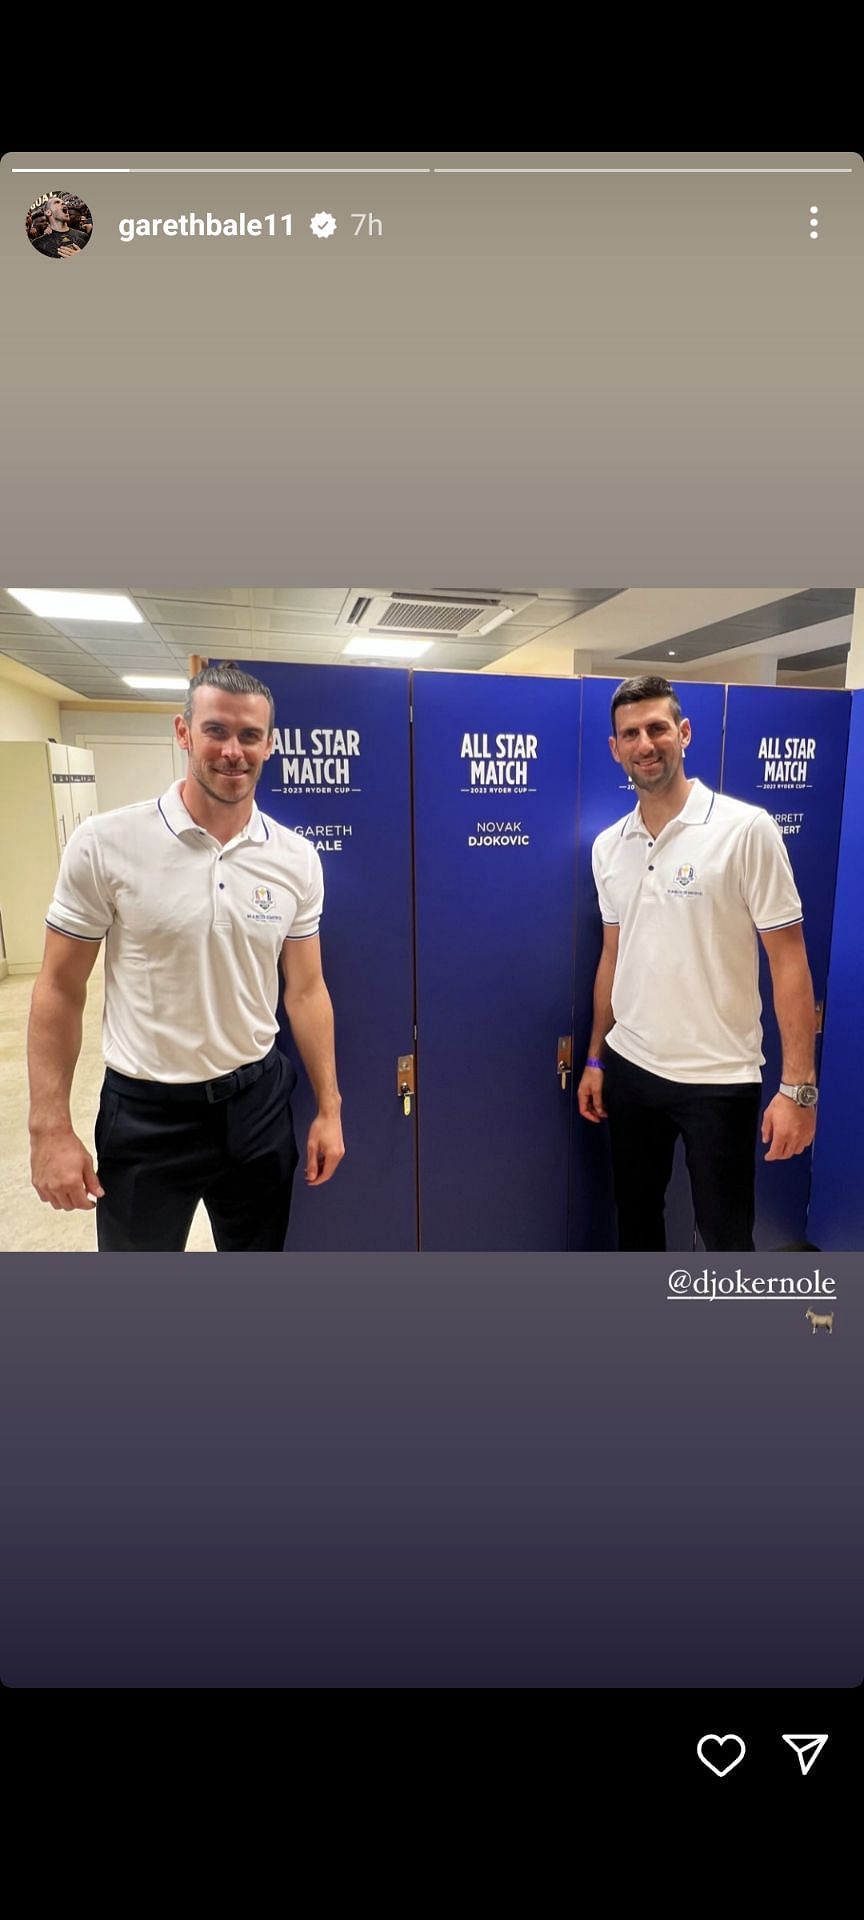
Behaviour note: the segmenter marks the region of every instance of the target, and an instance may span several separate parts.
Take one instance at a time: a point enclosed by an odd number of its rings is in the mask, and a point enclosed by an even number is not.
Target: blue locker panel
[[[844,783],[851,695],[839,690],[729,686],[722,791],[769,811],[783,834],[803,906],[805,939],[817,1002],[825,998]],[[805,1244],[812,1155],[809,1151],[789,1161],[766,1163],[761,1138],[757,1148],[757,1206],[755,1240],[756,1248],[781,1248]],[[781,1042],[773,1011],[770,970],[760,945],[760,991],[763,1008],[763,1106],[775,1095],[781,1076]]]
[[[864,1103],[861,1097],[861,1071],[864,1058],[864,1021],[862,909],[864,878],[864,691],[852,694],[852,712],[843,810],[821,1058],[819,1117],[813,1153],[812,1187],[807,1226],[808,1241],[832,1251],[864,1249]]]
[[[602,942],[602,927],[593,880],[591,854],[594,839],[605,828],[635,808],[637,795],[609,750],[611,700],[620,678],[588,678],[583,681],[577,876],[577,935],[574,1034],[574,1078],[577,1084],[586,1056],[592,1021],[593,983]],[[581,1120],[574,1098],[569,1243],[574,1250],[615,1249],[617,1242],[608,1129]],[[684,715],[690,719],[694,736],[685,756],[687,773],[715,789],[719,782],[722,750],[724,687],[684,682],[676,686]],[[684,1250],[693,1244],[693,1215],[686,1169],[679,1149],[666,1203],[667,1245]]]
[[[340,1251],[416,1250],[416,1115],[406,1118],[396,1091],[397,1058],[413,1051],[413,934],[412,923],[409,674],[395,669],[306,667],[243,661],[239,664],[270,686],[276,703],[277,746],[262,775],[257,797],[261,810],[310,839],[321,855],[326,885],[321,940],[325,975],[334,1006],[346,1156],[333,1179],[319,1190],[308,1190],[302,1177],[303,1155],[315,1104],[282,1015],[283,1041],[298,1067],[299,1079],[293,1106],[302,1161],[296,1179],[287,1245],[290,1249]]]
[[[414,673],[415,858],[419,1085],[420,1247],[431,1250],[562,1250],[566,1247],[570,1086],[563,1092],[556,1071],[556,1039],[571,1032],[574,886],[580,690],[578,682],[486,676]]]

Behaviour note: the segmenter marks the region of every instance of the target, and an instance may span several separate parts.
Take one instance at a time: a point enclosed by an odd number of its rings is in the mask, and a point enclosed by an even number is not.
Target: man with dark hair
[[[229,661],[206,666],[190,681],[182,717],[188,728],[191,724],[196,693],[202,687],[213,687],[230,694],[251,694],[266,698],[268,702],[269,722],[268,732],[271,736],[275,725],[275,704],[271,690],[255,677],[246,673],[233,662]]]
[[[692,734],[674,690],[660,676],[623,681],[612,698],[610,751],[639,794],[636,809],[596,838],[591,856],[603,924],[603,945],[594,988],[594,1023],[577,1099],[582,1117],[595,1124],[609,1117],[621,1250],[665,1249],[664,1203],[677,1137],[683,1137],[698,1229],[707,1250],[753,1250],[756,1131],[761,1097],[761,1039],[757,932],[769,958],[775,1011],[783,1045],[782,1083],[763,1116],[762,1137],[772,1162],[807,1150],[815,1131],[815,1006],[803,938],[801,905],[782,838],[767,812],[713,792],[685,776],[684,756]]]
[[[680,726],[682,718],[682,708],[676,691],[662,675],[642,675],[625,680],[617,687],[611,703],[610,718],[614,735],[616,728],[615,716],[619,706],[639,703],[651,699],[665,699],[668,704],[668,710],[676,726]]]
[[[284,1243],[297,1156],[289,1103],[294,1069],[275,1045],[279,969],[289,1023],[319,1104],[307,1144],[306,1181],[318,1187],[330,1179],[344,1153],[335,1065],[332,1008],[322,973],[318,930],[323,894],[321,859],[303,838],[258,812],[253,793],[273,746],[274,705],[269,688],[231,664],[205,669],[191,681],[184,715],[175,717],[175,734],[187,757],[187,775],[158,799],[85,820],[68,841],[48,916],[44,965],[34,988],[29,1035],[33,1185],[56,1210],[96,1208],[98,1248],[105,1251],[183,1250],[198,1200],[204,1199],[219,1251],[280,1250]],[[104,1082],[96,1131],[99,1172],[72,1128],[68,1100],[81,1043],[86,984],[105,938]]]

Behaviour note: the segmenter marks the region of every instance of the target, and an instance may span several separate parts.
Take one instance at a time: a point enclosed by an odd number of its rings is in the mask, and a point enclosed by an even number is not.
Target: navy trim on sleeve
[[[97,936],[88,936],[72,932],[51,922],[46,917],[45,924],[52,930],[59,932],[67,937],[91,943],[99,943],[106,937],[104,933]]]

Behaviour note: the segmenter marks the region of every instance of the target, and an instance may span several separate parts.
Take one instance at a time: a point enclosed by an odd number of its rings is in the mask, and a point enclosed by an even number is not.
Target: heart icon
[[[733,1734],[722,1736],[715,1734],[707,1734],[701,1738],[696,1748],[698,1755],[703,1764],[719,1777],[723,1777],[734,1769],[744,1757],[746,1752],[745,1743],[740,1736]],[[737,1749],[724,1765],[717,1765],[703,1750],[711,1746],[719,1759],[722,1749],[730,1747]]]

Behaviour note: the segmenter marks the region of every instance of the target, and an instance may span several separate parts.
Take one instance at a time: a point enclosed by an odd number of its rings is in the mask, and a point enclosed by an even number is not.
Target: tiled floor
[[[41,1202],[30,1184],[27,1120],[28,1102],[24,1042],[34,978],[17,976],[0,980],[0,1083],[3,1092],[0,1107],[0,1203],[2,1210],[0,1245],[4,1251],[94,1251],[96,1246],[95,1223],[92,1213],[56,1211]],[[93,1152],[93,1131],[103,1073],[100,1039],[103,991],[101,957],[89,983],[82,1049],[73,1085],[72,1104],[73,1126]],[[210,1222],[202,1205],[194,1215],[187,1251],[214,1251]]]

